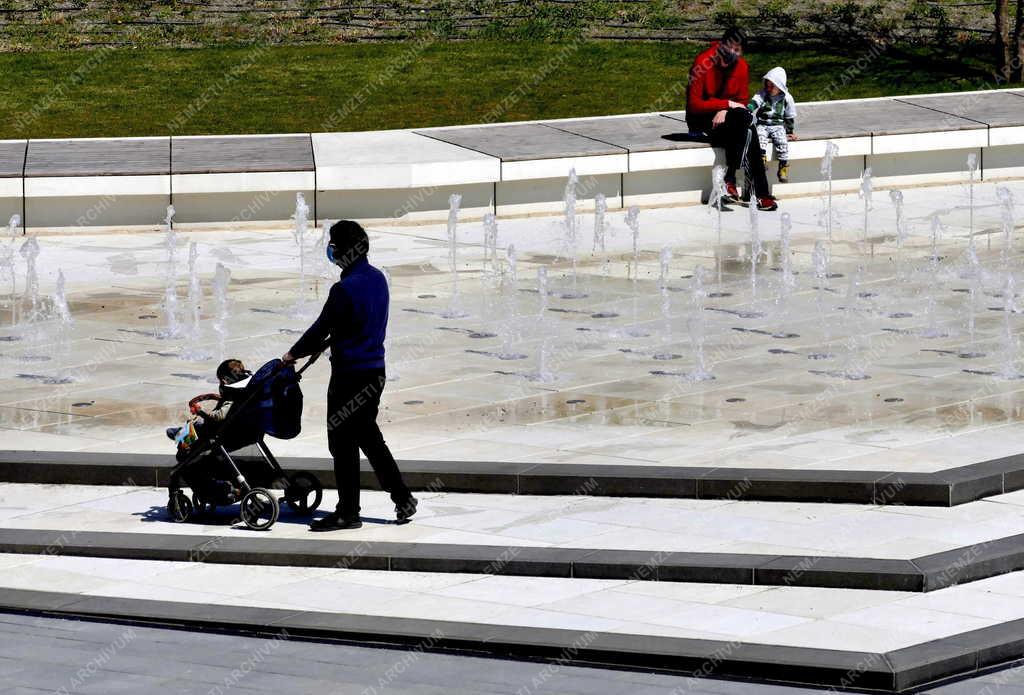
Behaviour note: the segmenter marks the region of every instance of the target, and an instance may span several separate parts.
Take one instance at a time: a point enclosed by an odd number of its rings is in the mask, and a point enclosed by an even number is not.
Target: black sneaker
[[[328,531],[354,529],[361,528],[362,522],[358,517],[347,519],[335,512],[310,523],[310,531]]]
[[[401,505],[396,504],[395,509],[397,521],[400,524],[407,523],[416,512],[417,511],[418,501],[415,497],[410,496],[407,502]]]

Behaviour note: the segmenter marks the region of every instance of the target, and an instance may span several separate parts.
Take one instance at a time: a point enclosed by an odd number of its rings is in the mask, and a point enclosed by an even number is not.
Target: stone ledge
[[[399,461],[407,483],[415,490],[512,494],[682,498],[954,506],[1024,488],[1024,455],[1015,455],[929,473],[911,473],[888,471],[717,468],[468,461]],[[170,455],[84,452],[0,451],[0,482],[23,483],[164,486],[174,461]],[[332,462],[326,458],[280,458],[285,471],[310,470],[330,489],[335,486]],[[380,489],[368,464],[363,462],[361,480],[364,489]]]
[[[250,538],[174,533],[130,533],[4,528],[0,530],[0,553],[53,555],[269,566],[292,566],[441,573],[458,573],[538,577],[647,580],[651,581],[857,589],[883,591],[928,592],[1024,569],[1024,535],[1012,536],[907,560],[896,559],[699,552],[678,552],[548,547],[312,539]]]
[[[725,641],[434,620],[121,598],[18,589],[1,589],[0,610],[46,616],[174,626],[189,629],[216,629],[241,634],[285,634],[291,639],[325,639],[396,644],[438,651],[468,650],[514,658],[557,659],[557,663],[663,669],[687,675],[744,678],[785,683],[902,692],[941,680],[973,674],[980,669],[1010,662],[1024,655],[1024,620],[1012,621],[884,653],[864,652]]]

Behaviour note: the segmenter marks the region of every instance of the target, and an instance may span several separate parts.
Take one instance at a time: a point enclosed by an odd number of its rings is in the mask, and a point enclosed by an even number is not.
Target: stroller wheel
[[[193,505],[191,501],[183,491],[178,490],[170,495],[167,507],[168,512],[173,521],[180,523],[188,520],[193,512]]]
[[[197,493],[193,494],[192,502],[194,506],[195,512],[198,515],[208,515],[213,514],[216,509],[216,504],[212,502],[208,502],[201,498]]]
[[[242,498],[240,506],[240,514],[243,522],[250,528],[256,530],[265,530],[270,528],[276,521],[279,515],[279,505],[277,499],[266,490],[261,488],[253,488]]]
[[[294,473],[289,478],[289,483],[284,492],[284,499],[293,511],[301,515],[308,515],[313,513],[319,506],[322,500],[323,493],[321,484],[317,477],[311,473],[304,471]]]

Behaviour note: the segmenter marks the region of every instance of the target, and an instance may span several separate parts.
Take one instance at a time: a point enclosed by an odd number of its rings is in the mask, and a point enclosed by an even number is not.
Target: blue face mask
[[[333,245],[328,245],[326,249],[326,256],[329,261],[333,264],[337,264],[334,254],[334,250]]]

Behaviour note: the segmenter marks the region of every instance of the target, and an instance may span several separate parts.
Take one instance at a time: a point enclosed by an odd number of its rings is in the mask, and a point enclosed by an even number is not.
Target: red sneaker
[[[725,191],[724,195],[722,197],[722,202],[726,204],[734,204],[740,201],[740,195],[736,185],[734,182],[726,182]]]
[[[778,205],[776,199],[772,196],[762,197],[757,199],[757,209],[760,211],[774,211],[778,209]]]

